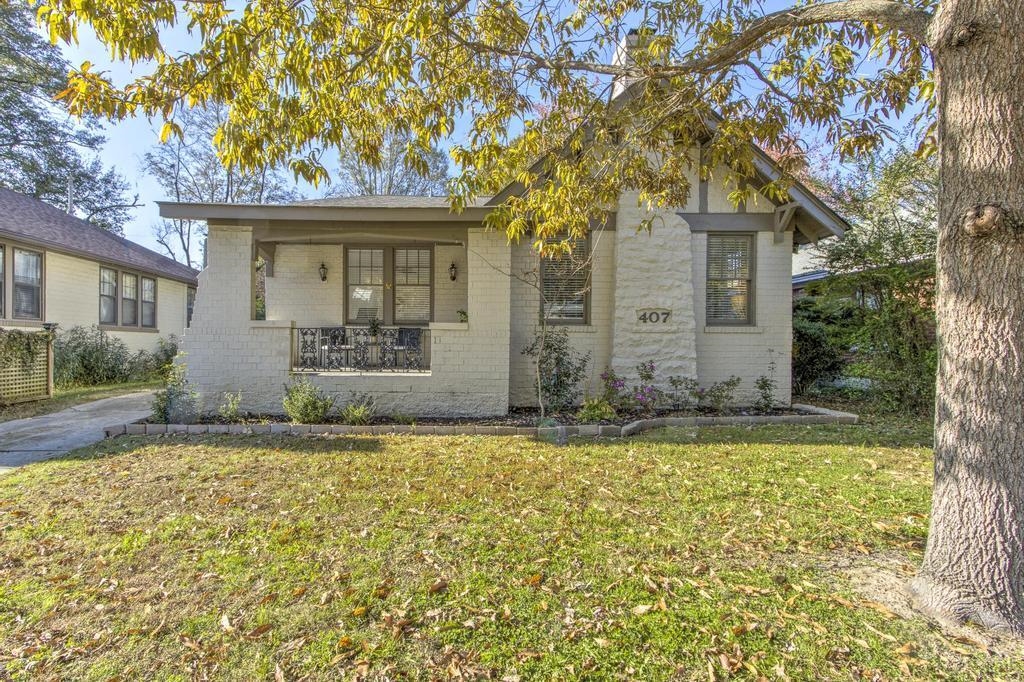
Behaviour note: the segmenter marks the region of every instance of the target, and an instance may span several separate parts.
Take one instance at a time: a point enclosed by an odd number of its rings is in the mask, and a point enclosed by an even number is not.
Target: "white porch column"
[[[687,223],[671,210],[648,211],[638,206],[636,192],[626,192],[620,197],[615,231],[606,235],[615,237],[615,295],[611,367],[618,373],[632,380],[636,379],[636,367],[640,362],[654,361],[659,387],[666,388],[669,375],[697,378],[696,332],[692,262],[691,232]],[[636,231],[642,221],[654,216],[652,232]]]
[[[497,415],[507,413],[509,404],[509,382],[511,262],[511,249],[504,234],[472,227],[468,232],[465,273],[460,272],[458,278],[467,277],[468,294],[467,303],[468,322],[462,331],[449,330],[432,334],[431,373],[435,388],[435,399],[441,404],[449,405],[448,411],[453,414]]]
[[[201,410],[215,410],[225,392],[241,392],[243,409],[279,412],[281,408],[279,399],[280,387],[287,380],[290,358],[290,326],[254,322],[254,282],[255,270],[252,230],[249,226],[209,225],[207,244],[207,266],[200,274],[192,321],[185,333],[183,348],[187,379],[200,394]]]

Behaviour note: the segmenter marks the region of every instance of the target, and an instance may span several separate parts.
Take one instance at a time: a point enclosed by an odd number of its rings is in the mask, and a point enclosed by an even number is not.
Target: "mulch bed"
[[[370,420],[369,425],[467,425],[533,427],[540,421],[540,412],[535,408],[512,408],[505,417],[420,417],[398,420],[391,415],[379,415]],[[622,426],[640,419],[663,417],[728,416],[781,416],[806,414],[800,411],[789,409],[777,409],[770,412],[763,412],[741,408],[722,415],[709,410],[660,410],[654,413],[633,413],[621,415],[616,420],[603,420],[599,422],[584,422],[577,419],[575,412],[549,414],[545,417],[560,425],[571,426],[585,424],[616,425]],[[195,424],[249,424],[292,423],[284,414],[247,414],[243,417],[235,420],[224,419],[218,415],[203,415],[195,420]],[[339,415],[329,415],[320,423],[327,424],[344,424]],[[148,419],[138,423],[160,423]]]

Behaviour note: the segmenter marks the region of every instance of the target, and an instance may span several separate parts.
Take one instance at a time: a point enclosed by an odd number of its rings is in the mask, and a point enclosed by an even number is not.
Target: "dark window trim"
[[[342,251],[343,319],[345,325],[363,326],[356,322],[350,321],[349,309],[348,254],[350,249],[358,250],[381,249],[384,253],[384,272],[383,276],[384,298],[384,318],[379,323],[384,326],[426,327],[434,320],[434,314],[436,253],[433,244],[407,243],[384,244],[376,243],[345,243]],[[424,322],[401,321],[394,318],[395,300],[395,286],[394,252],[399,249],[428,250],[430,254],[430,308],[428,321]]]
[[[9,319],[18,323],[40,323],[46,319],[46,250],[11,241],[3,241],[0,245],[4,246],[4,289],[3,294],[5,299],[2,307],[5,314],[9,313]],[[15,270],[14,272],[15,251],[24,251],[40,255],[39,312],[38,316],[30,317],[16,314],[14,304],[15,288],[14,284]]]
[[[554,326],[589,326],[591,322],[591,297],[593,282],[593,256],[591,252],[591,243],[589,237],[582,240],[587,270],[586,285],[583,297],[584,314],[582,319],[560,318],[553,318],[545,316],[545,301],[543,291],[544,281],[548,259],[544,258],[541,259],[539,271],[540,277],[539,281],[540,289],[538,293],[540,309],[538,316],[542,324]],[[552,242],[561,240],[548,240]]]
[[[104,263],[99,263],[99,277],[97,283],[97,298],[98,306],[101,301],[100,286],[102,282],[102,270],[109,270],[115,272],[115,294],[114,308],[116,318],[115,322],[104,322],[100,319],[97,325],[106,330],[119,331],[138,331],[153,332],[159,330],[159,277],[136,270],[121,268]],[[132,324],[123,324],[123,291],[123,275],[130,275],[136,277],[136,322]],[[154,326],[143,326],[142,302],[143,279],[148,279],[154,281]],[[97,312],[99,318],[99,308]]]
[[[756,327],[757,251],[757,232],[708,231],[705,246],[705,299],[704,303],[705,317],[705,325],[711,327]],[[748,307],[746,320],[735,320],[713,319],[708,316],[707,297],[707,284],[711,281],[710,272],[711,268],[710,245],[711,239],[716,236],[729,237],[745,237],[749,239],[750,243],[748,286]]]

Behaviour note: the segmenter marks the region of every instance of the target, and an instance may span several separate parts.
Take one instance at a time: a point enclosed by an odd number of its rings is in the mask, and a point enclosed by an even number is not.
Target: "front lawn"
[[[550,446],[522,438],[434,437],[116,439],[67,459],[29,466],[0,480],[0,677],[56,679],[472,679],[726,679],[969,678],[1024,675],[1024,663],[987,653],[971,638],[952,639],[861,594],[836,566],[872,561],[905,573],[919,558],[926,532],[930,471],[927,428],[853,427],[772,427],[661,431],[644,438]]]

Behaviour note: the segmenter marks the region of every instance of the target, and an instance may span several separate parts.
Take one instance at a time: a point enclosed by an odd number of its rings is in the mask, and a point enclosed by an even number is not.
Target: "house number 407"
[[[668,323],[671,315],[671,310],[640,310],[638,313],[638,321],[642,324],[663,324]]]

